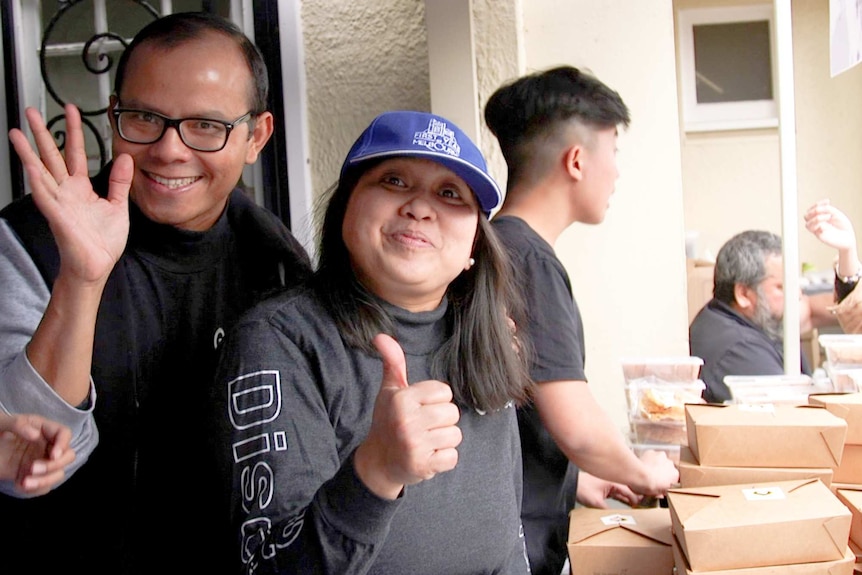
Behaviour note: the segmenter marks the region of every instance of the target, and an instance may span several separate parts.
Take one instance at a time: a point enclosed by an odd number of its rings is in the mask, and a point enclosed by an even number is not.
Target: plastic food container
[[[837,392],[846,392],[853,393],[862,391],[862,366],[854,368],[838,367],[833,366],[829,361],[824,364],[825,370],[831,384],[830,391]]]
[[[669,444],[677,446],[682,445],[687,445],[687,432],[685,422],[669,421],[655,421],[632,419],[631,424],[634,437],[637,444]]]
[[[677,357],[628,358],[621,360],[624,377],[627,382],[633,380],[651,376],[666,382],[689,382],[697,380],[703,363],[701,358],[693,356],[681,356]]]
[[[770,375],[766,376],[725,376],[724,381],[731,393],[732,399],[729,403],[746,404],[803,405],[808,404],[808,395],[815,393],[821,393],[831,390],[815,384],[810,376],[804,375],[795,376],[779,375]]]
[[[629,381],[626,385],[626,395],[629,408],[629,416],[631,420],[637,419],[651,421],[668,421],[685,422],[685,417],[684,407],[686,403],[703,403],[702,395],[705,385],[701,380],[697,380],[677,383],[669,383],[653,375]]]
[[[827,362],[840,369],[847,366],[854,366],[862,368],[862,334],[823,334],[818,337],[818,342],[825,351]]]

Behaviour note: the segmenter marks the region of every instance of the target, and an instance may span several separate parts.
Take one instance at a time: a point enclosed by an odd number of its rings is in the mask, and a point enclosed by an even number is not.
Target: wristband
[[[854,274],[849,276],[845,276],[839,275],[838,270],[838,264],[836,263],[834,270],[836,278],[843,284],[855,284],[859,282],[860,278],[862,278],[862,263],[857,262],[857,270]]]

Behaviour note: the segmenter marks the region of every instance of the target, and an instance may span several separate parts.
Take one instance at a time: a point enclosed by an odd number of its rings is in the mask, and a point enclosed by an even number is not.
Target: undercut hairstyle
[[[782,256],[782,241],[779,235],[766,231],[750,230],[735,235],[722,246],[718,253],[714,270],[714,287],[713,294],[715,298],[729,305],[735,302],[734,288],[737,283],[755,290],[766,277],[766,260],[771,256]]]
[[[629,111],[619,94],[592,75],[570,66],[562,66],[521,77],[495,91],[487,102],[484,111],[486,124],[497,139],[508,167],[508,187],[543,175],[555,158],[548,152],[555,152],[569,143],[573,129],[585,145],[590,145],[589,139],[594,131],[630,125]]]
[[[269,86],[267,70],[263,57],[259,50],[243,32],[233,23],[219,16],[204,12],[180,12],[157,19],[141,29],[120,57],[115,75],[114,92],[119,99],[127,73],[128,63],[135,50],[142,45],[148,44],[167,49],[200,39],[206,35],[213,33],[222,35],[234,41],[244,56],[251,75],[252,83],[249,87],[249,107],[253,115],[258,115],[266,111]]]
[[[513,325],[525,325],[525,309],[507,253],[487,218],[480,213],[473,255],[476,263],[450,283],[447,292],[448,339],[436,352],[432,362],[434,377],[450,384],[456,403],[483,411],[499,410],[513,403],[519,406],[528,400],[532,385],[528,369],[531,352],[529,342]],[[345,341],[352,346],[376,355],[372,340],[380,332],[395,337],[393,320],[377,298],[361,283],[352,267],[348,250],[343,238],[342,227],[350,196],[362,174],[379,162],[372,160],[349,169],[328,193],[321,227],[318,268],[310,281],[315,294],[333,316]]]

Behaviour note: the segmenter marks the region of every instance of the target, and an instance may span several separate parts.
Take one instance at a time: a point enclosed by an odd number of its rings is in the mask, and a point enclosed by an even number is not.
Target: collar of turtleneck
[[[381,304],[394,320],[397,340],[405,352],[415,355],[427,355],[437,350],[446,338],[448,329],[446,321],[442,321],[448,309],[448,300],[445,296],[438,307],[433,310],[422,312],[412,312],[381,300]]]
[[[192,231],[180,229],[170,225],[156,223],[146,217],[134,203],[130,201],[130,232],[127,250],[133,250],[143,258],[163,268],[171,271],[192,272],[209,267],[214,262],[224,257],[225,250],[230,238],[230,230],[226,208],[212,227],[205,231]]]

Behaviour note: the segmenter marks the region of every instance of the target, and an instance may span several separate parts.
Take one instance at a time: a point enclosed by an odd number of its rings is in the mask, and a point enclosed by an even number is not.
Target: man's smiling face
[[[169,128],[160,140],[151,144],[134,144],[121,139],[115,128],[113,144],[114,156],[125,152],[134,158],[135,170],[130,197],[146,216],[154,221],[184,229],[199,231],[209,229],[220,216],[230,193],[240,178],[244,165],[255,162],[271,131],[271,115],[264,113],[252,121],[239,124],[231,133],[224,148],[216,152],[200,152],[185,146],[175,129]],[[202,36],[174,46],[145,43],[136,48],[129,60],[125,78],[118,97],[119,107],[151,111],[173,118],[199,117],[230,122],[251,111],[252,76],[245,58],[234,41],[218,33],[208,32]]]

